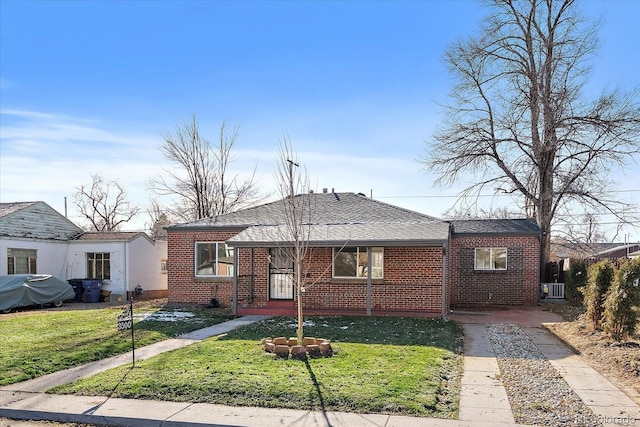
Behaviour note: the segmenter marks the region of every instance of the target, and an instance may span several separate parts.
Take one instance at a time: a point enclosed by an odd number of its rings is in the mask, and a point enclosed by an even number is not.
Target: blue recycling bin
[[[100,302],[101,292],[101,286],[102,284],[100,280],[86,279],[82,281],[83,289],[84,287],[85,302],[90,303],[96,303]]]

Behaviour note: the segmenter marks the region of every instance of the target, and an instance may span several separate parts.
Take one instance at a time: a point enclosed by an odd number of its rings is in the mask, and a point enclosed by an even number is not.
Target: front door
[[[288,254],[288,250],[281,248],[270,249],[269,278],[269,300],[293,300],[294,293],[293,278],[293,259]]]

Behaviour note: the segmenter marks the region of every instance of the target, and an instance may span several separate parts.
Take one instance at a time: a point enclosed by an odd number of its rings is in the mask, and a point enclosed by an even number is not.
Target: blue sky
[[[442,118],[437,102],[445,102],[451,81],[441,60],[445,47],[456,39],[475,33],[484,11],[478,1],[348,2],[100,1],[0,1],[0,202],[42,200],[63,213],[66,195],[70,219],[77,220],[73,198],[76,187],[90,182],[92,173],[100,173],[108,180],[117,179],[127,190],[131,201],[144,206],[150,197],[146,182],[170,166],[160,153],[164,135],[195,114],[205,137],[215,141],[221,122],[240,127],[232,168],[242,176],[257,166],[259,187],[271,192],[278,145],[284,133],[288,134],[315,187],[366,193],[380,200],[439,217],[454,203],[457,188],[439,189],[433,186],[434,177],[417,161]],[[640,52],[637,19],[640,14],[640,1],[591,1],[582,2],[586,14],[605,18],[601,33],[602,48],[593,70],[593,90],[616,84],[631,86],[640,83]],[[616,175],[623,200],[640,202],[640,155],[626,175]],[[143,214],[127,228],[140,230],[148,219]],[[487,197],[484,202],[508,206],[509,199]],[[640,231],[628,229],[632,240],[640,239]]]

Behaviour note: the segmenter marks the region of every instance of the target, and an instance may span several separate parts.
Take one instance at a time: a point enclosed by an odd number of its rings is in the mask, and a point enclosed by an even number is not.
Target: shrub
[[[640,306],[640,286],[638,282],[640,279],[640,258],[623,263],[615,275],[613,285],[608,292],[604,305],[603,322],[603,330],[608,333],[616,340],[620,341],[634,334],[637,326],[638,315],[634,307]]]
[[[602,317],[604,309],[604,304],[607,292],[611,286],[615,271],[611,262],[607,260],[603,260],[593,265],[588,268],[588,279],[587,286],[583,289],[584,299],[584,303],[586,307],[586,318],[593,330],[601,330]]]
[[[580,290],[586,286],[587,280],[587,270],[586,263],[581,260],[572,260],[572,264],[568,273],[565,277],[565,298],[568,303],[574,306],[582,306],[582,294]]]

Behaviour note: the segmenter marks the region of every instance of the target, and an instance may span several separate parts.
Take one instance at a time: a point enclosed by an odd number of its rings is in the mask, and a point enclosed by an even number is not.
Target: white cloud
[[[148,180],[174,170],[176,166],[169,164],[160,151],[163,139],[161,134],[147,134],[128,130],[116,131],[101,123],[62,115],[16,110],[3,110],[0,143],[0,202],[42,200],[64,214],[66,197],[70,220],[80,222],[72,199],[77,187],[91,182],[91,174],[99,173],[107,180],[117,180],[126,189],[130,202],[144,207],[154,195],[148,189]],[[360,192],[385,202],[434,216],[440,217],[456,200],[455,193],[465,186],[463,182],[451,189],[434,188],[435,175],[428,173],[416,159],[420,153],[411,153],[390,149],[380,152],[371,145],[332,141],[308,135],[298,139],[291,137],[294,149],[298,149],[298,161],[306,168],[314,192],[325,188],[339,192]],[[271,194],[273,199],[278,197],[274,175],[278,160],[278,138],[267,145],[263,143],[247,143],[256,139],[241,133],[233,152],[230,173],[244,179],[250,176],[256,167],[256,183],[264,193]],[[631,170],[619,188],[637,190],[637,171]],[[148,219],[145,212],[127,225],[127,230],[143,229]],[[510,204],[508,198],[482,199],[483,206]],[[400,138],[414,138],[417,129],[405,129],[405,134],[399,131]],[[629,192],[620,194],[636,201],[640,193]],[[377,140],[393,136],[393,132],[389,129]],[[161,202],[169,202],[165,197]]]

